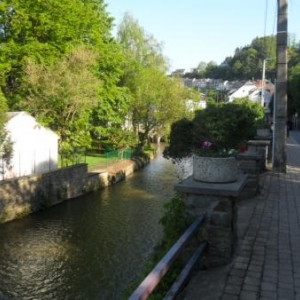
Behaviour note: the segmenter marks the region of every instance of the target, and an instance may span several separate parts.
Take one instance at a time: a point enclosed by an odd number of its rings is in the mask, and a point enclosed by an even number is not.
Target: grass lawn
[[[100,167],[106,167],[108,162],[107,158],[102,156],[86,156],[86,160],[84,161],[88,164],[88,168],[90,169],[94,169],[99,166]]]
[[[130,149],[128,150],[120,151],[116,150],[107,152],[103,154],[98,151],[92,150],[90,150],[86,156],[81,156],[76,163],[87,163],[88,165],[88,169],[91,170],[98,168],[106,168],[108,165],[113,163],[119,160],[126,159],[130,159],[131,155],[131,151]],[[61,166],[61,160],[59,157],[59,166]]]
[[[78,163],[87,163],[88,165],[88,169],[94,169],[98,167],[107,167],[108,160],[107,157],[99,155],[88,155],[86,156],[84,158],[84,156],[80,158],[77,162]],[[59,167],[62,167],[61,160],[59,157],[59,161],[58,163]]]

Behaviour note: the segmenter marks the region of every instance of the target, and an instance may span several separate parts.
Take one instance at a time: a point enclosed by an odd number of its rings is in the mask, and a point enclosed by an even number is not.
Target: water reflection
[[[0,226],[0,296],[23,299],[121,299],[122,292],[134,283],[137,277],[144,267],[154,247],[160,239],[162,234],[159,222],[163,212],[163,204],[170,200],[174,193],[173,188],[174,184],[178,182],[178,177],[182,170],[160,156],[152,163],[123,182],[96,193],[69,201],[41,213],[35,214],[26,218],[5,224]]]

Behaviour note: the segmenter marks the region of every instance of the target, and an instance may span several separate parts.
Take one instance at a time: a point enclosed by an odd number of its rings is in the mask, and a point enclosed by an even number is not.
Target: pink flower
[[[214,144],[208,141],[204,141],[206,142],[203,142],[202,146],[205,148],[208,148],[212,146]]]

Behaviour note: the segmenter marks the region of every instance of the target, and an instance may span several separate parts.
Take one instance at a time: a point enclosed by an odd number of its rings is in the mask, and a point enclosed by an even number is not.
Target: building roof
[[[18,115],[22,114],[23,113],[27,113],[23,111],[16,111],[14,112],[7,112],[8,120],[9,120],[13,118]]]
[[[30,118],[32,123],[31,125],[33,129],[39,129],[49,133],[56,136],[58,139],[58,137],[57,133],[52,130],[51,129],[44,126],[37,122],[35,118],[28,113],[24,111],[17,111],[13,112],[7,112],[8,122],[15,118],[16,117],[21,116],[25,116]]]

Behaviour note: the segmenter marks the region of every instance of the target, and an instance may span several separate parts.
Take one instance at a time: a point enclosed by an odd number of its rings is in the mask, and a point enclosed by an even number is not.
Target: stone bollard
[[[235,247],[237,228],[236,229],[237,209],[237,200],[246,182],[247,178],[247,174],[239,174],[236,182],[230,183],[206,183],[193,180],[192,176],[183,181],[175,186],[175,190],[185,194],[184,202],[185,202],[187,209],[187,214],[194,216],[200,216],[205,214],[205,220],[203,225],[201,228],[201,238],[207,241],[208,245],[207,255],[203,265],[208,268],[220,266],[224,265],[230,262]]]
[[[259,191],[259,175],[261,171],[261,162],[263,159],[263,155],[255,151],[247,151],[243,153],[239,153],[236,157],[236,158],[239,162],[239,170],[244,173],[248,175],[246,184],[240,195],[242,199],[248,199],[253,197],[256,196]]]
[[[272,133],[267,136],[255,136],[255,140],[259,140],[270,141],[269,145],[268,146],[268,154],[267,158],[270,159],[271,159],[272,147],[273,138],[273,134]]]
[[[262,155],[262,160],[260,164],[261,170],[261,172],[265,172],[267,170],[268,156],[270,141],[268,140],[249,140],[247,143],[247,147],[248,151],[253,152],[257,152]]]

